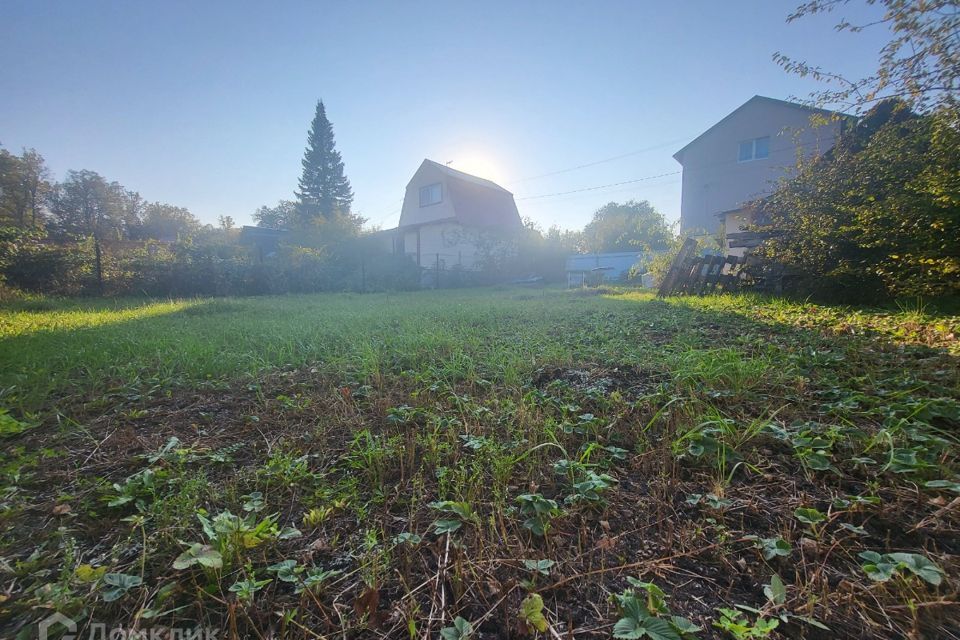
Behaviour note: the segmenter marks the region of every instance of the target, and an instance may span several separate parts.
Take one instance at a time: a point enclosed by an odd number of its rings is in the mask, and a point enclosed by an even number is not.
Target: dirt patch
[[[565,386],[576,392],[585,394],[598,393],[608,394],[617,391],[626,398],[634,398],[656,392],[668,377],[660,372],[636,368],[628,365],[609,367],[593,364],[587,364],[579,367],[544,367],[534,372],[533,385],[540,389],[546,389],[552,386]]]

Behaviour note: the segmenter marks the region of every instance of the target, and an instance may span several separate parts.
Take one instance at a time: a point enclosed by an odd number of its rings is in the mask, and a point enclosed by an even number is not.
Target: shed
[[[616,252],[610,253],[576,254],[569,256],[566,261],[566,270],[568,278],[568,286],[585,286],[589,283],[596,284],[600,283],[626,280],[632,267],[642,260],[645,255],[641,252]]]

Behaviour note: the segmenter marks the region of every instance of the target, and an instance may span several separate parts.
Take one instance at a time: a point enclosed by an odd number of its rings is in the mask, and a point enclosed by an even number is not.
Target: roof
[[[446,165],[425,158],[423,164],[427,164],[432,165],[439,169],[449,177],[473,183],[478,185],[497,190],[512,195],[512,193],[493,182],[452,168]]]
[[[853,117],[848,114],[820,108],[813,107],[799,103],[763,96],[755,95],[702,133],[674,154],[673,158],[682,163],[681,159],[685,151],[702,139],[715,129],[721,126],[739,112],[749,105],[760,102],[782,106],[786,106],[806,111],[812,114],[833,115],[837,115],[845,117]]]
[[[240,237],[240,243],[243,244],[269,243],[277,241],[288,233],[288,231],[263,227],[245,225],[241,228]]]
[[[517,229],[523,225],[512,193],[491,181],[456,170],[431,160],[425,159],[407,186],[400,222],[400,226],[407,228],[412,226],[448,222],[454,222],[471,227]],[[442,209],[432,214],[446,214],[441,217],[410,215],[418,210],[416,187],[420,184],[425,171],[432,181],[438,173],[445,186],[443,200],[447,205]]]

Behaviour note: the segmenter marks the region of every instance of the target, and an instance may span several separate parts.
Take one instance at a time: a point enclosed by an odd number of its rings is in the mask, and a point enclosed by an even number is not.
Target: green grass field
[[[769,637],[960,638],[960,466],[957,459],[960,421],[960,318],[919,306],[890,313],[745,297],[658,300],[641,292],[504,289],[165,301],[32,301],[0,306],[0,636],[35,637],[37,621],[56,610],[77,620],[83,630],[102,622],[134,629],[213,627],[224,637],[499,637],[750,638]]]

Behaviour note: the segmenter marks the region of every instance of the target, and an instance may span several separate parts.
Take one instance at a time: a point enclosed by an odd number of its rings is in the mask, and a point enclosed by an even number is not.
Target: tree
[[[943,110],[917,115],[904,101],[890,100],[877,104],[823,156],[801,163],[794,178],[780,185],[772,195],[756,204],[759,230],[771,235],[757,252],[799,273],[798,291],[867,299],[901,295],[938,295],[960,292],[960,137],[955,121]]]
[[[673,236],[670,228],[662,215],[647,201],[637,201],[631,200],[622,204],[611,202],[598,209],[583,230],[583,248],[590,252],[644,251],[660,251],[667,248]]]
[[[135,236],[142,239],[171,240],[184,240],[192,237],[199,231],[200,223],[188,209],[158,202],[145,204],[139,226],[136,232]]]
[[[842,19],[835,27],[838,31],[861,32],[869,28],[887,27],[894,37],[881,49],[877,71],[866,78],[850,79],[806,62],[793,60],[779,51],[773,55],[774,60],[787,71],[823,81],[836,87],[813,93],[810,100],[821,106],[836,105],[860,111],[885,98],[896,97],[908,103],[916,111],[923,112],[943,107],[955,110],[960,106],[960,5],[954,0],[866,0],[867,5],[880,5],[885,9],[882,19],[866,24],[854,24]],[[828,12],[848,4],[850,0],[812,0],[801,5],[788,17],[787,22],[793,22],[806,16]]]
[[[262,206],[255,211],[253,218],[257,226],[274,229],[286,229],[294,225],[297,219],[297,203],[287,200],[280,200],[275,207]]]
[[[349,214],[353,198],[353,194],[349,181],[344,174],[344,166],[340,153],[336,150],[332,125],[327,118],[323,102],[319,100],[308,136],[307,144],[302,162],[302,175],[299,181],[299,188],[296,192],[299,222],[304,225],[315,223],[320,217],[329,220],[336,216]]]
[[[19,157],[0,148],[0,211],[4,217],[9,217],[17,226],[37,225],[51,189],[49,180],[50,174],[41,155],[33,149],[24,149]]]
[[[126,191],[117,183],[109,183],[100,175],[92,170],[68,171],[66,179],[57,186],[53,203],[52,213],[58,228],[63,232],[93,239],[95,255],[95,272],[98,290],[103,293],[102,243],[105,238],[122,239],[129,224],[134,199],[139,199],[138,195]]]

